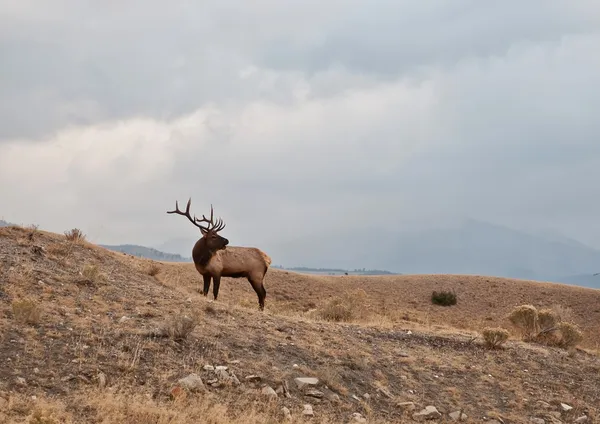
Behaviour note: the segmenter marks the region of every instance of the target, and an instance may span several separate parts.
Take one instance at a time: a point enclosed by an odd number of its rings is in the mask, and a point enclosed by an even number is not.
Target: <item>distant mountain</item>
[[[13,225],[13,224],[10,223],[6,221],[2,220],[0,220],[0,227],[5,227]]]
[[[349,269],[363,267],[388,270],[405,274],[433,273],[472,274],[562,282],[560,278],[571,275],[592,274],[600,270],[600,251],[565,237],[553,237],[532,234],[497,225],[475,220],[465,220],[457,224],[445,227],[396,232],[354,229],[350,231],[308,236],[270,246],[275,261],[289,266],[305,266]],[[595,287],[593,280],[581,279],[586,287]]]
[[[138,245],[125,244],[123,245],[100,245],[100,246],[110,250],[116,251],[140,257],[156,260],[174,262],[190,262],[192,258],[186,258],[178,254],[165,253],[156,249]]]

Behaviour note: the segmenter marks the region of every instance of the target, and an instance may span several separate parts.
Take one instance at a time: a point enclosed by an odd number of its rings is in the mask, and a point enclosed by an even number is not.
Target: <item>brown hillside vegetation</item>
[[[223,279],[218,302],[211,302],[198,293],[201,279],[191,264],[159,263],[105,250],[79,239],[25,228],[0,228],[0,422],[55,423],[250,423],[307,422],[321,423],[380,422],[413,422],[424,407],[435,405],[437,422],[449,422],[456,411],[464,410],[469,422],[586,422],[596,422],[600,409],[600,291],[567,286],[497,278],[443,275],[427,276],[330,277],[305,275],[270,269],[265,281],[267,292],[265,313],[258,312],[257,298],[246,280]],[[584,333],[580,348],[571,350],[520,341],[507,318],[513,307],[524,304],[567,309]],[[487,349],[479,336],[485,326],[510,329],[512,337],[498,349]],[[444,307],[431,304],[432,290],[453,290],[459,299],[457,305]],[[204,383],[194,391],[178,380],[195,373]],[[296,377],[317,377],[316,386],[298,387]],[[311,404],[314,416],[303,417],[304,405]],[[292,419],[286,419],[282,407],[289,409]],[[277,395],[263,393],[271,387]]]

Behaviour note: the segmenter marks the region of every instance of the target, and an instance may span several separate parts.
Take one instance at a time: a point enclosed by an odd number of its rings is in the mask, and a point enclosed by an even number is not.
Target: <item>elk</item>
[[[179,210],[177,200],[175,210],[166,212],[170,214],[175,213],[187,217],[194,225],[200,229],[202,236],[194,245],[192,251],[192,257],[196,270],[202,275],[204,283],[203,295],[207,297],[212,277],[213,283],[213,292],[214,300],[217,301],[221,277],[242,278],[247,278],[258,297],[260,311],[264,310],[266,292],[263,281],[271,262],[271,258],[258,248],[250,247],[228,246],[229,240],[217,234],[226,227],[220,218],[215,222],[213,218],[213,208],[211,204],[210,220],[203,215],[201,219],[190,216],[191,197],[187,203],[185,212]],[[201,223],[207,223],[206,227]]]

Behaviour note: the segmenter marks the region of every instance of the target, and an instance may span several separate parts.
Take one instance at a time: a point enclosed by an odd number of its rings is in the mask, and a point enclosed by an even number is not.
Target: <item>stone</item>
[[[252,382],[259,382],[261,379],[261,377],[257,375],[250,375],[245,377],[245,381]]]
[[[341,402],[341,399],[339,395],[335,393],[331,393],[326,397],[328,398],[330,402],[337,403]]]
[[[369,393],[365,393],[364,395],[363,393],[363,398],[367,400],[370,400],[371,399],[371,395]]]
[[[416,409],[416,404],[415,406],[414,402],[400,402],[396,405],[400,408],[407,411],[411,411]]]
[[[215,370],[214,366],[206,364],[203,368],[206,371],[213,371]]]
[[[588,421],[588,416],[584,415],[583,415],[574,420],[574,423],[580,424],[587,423]]]
[[[274,389],[272,387],[268,386],[264,386],[261,391],[262,394],[269,397],[270,398],[277,398],[278,396]]]
[[[430,405],[425,407],[426,408],[412,415],[412,416],[414,420],[419,421],[437,419],[441,418],[442,414],[439,412],[435,406]]]
[[[538,400],[536,403],[536,404],[539,408],[546,409],[551,409],[552,407],[553,406],[549,403],[542,400]]]
[[[229,376],[230,380],[234,386],[239,386],[241,383],[237,377],[232,371]]]
[[[98,380],[98,385],[100,389],[103,389],[106,385],[106,376],[103,372],[99,372],[97,376]]]
[[[314,413],[312,405],[308,404],[305,404],[303,408],[302,414],[305,416],[314,416]]]
[[[572,410],[573,408],[573,407],[565,403],[560,403],[560,407],[563,412],[567,412]]]
[[[315,389],[310,388],[305,391],[305,396],[308,396],[316,398],[323,398],[324,394],[324,393],[320,391]]]
[[[16,377],[15,381],[17,385],[22,386],[26,386],[27,382],[26,381],[23,377]]]
[[[182,387],[191,391],[205,390],[205,388],[201,378],[197,374],[193,373],[186,377],[178,380],[178,384]]]
[[[357,412],[356,412],[352,414],[352,418],[354,422],[361,423],[367,423],[367,419]]]
[[[536,424],[545,424],[545,420],[541,418],[536,417],[532,417],[530,420],[531,423]]]
[[[468,416],[460,411],[455,411],[449,414],[449,416],[452,421],[466,421],[468,418]]]
[[[312,377],[299,377],[294,379],[298,389],[302,389],[307,386],[316,386],[319,382],[320,381],[316,378]]]
[[[216,366],[215,369],[217,371],[227,371],[228,369],[228,367],[226,366]]]
[[[215,372],[216,375],[219,380],[224,381],[231,379],[227,371],[223,369],[217,369]]]
[[[281,411],[282,411],[283,414],[285,419],[288,420],[292,420],[292,417],[291,412],[288,408],[284,406]]]

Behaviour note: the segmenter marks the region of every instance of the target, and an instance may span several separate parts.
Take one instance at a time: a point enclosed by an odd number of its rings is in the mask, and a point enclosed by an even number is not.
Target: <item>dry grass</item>
[[[85,241],[86,237],[86,236],[82,231],[77,228],[72,229],[64,232],[65,237],[68,241],[76,243],[79,243]]]
[[[153,262],[148,267],[148,271],[147,269],[148,275],[153,276],[153,277],[158,275],[160,271],[161,270],[159,265],[158,264]]]
[[[30,299],[25,299],[23,300],[17,300],[12,302],[12,312],[15,319],[19,322],[34,325],[40,324],[42,314],[41,310],[39,306],[34,300]]]
[[[590,351],[596,347],[598,319],[595,309],[600,302],[599,291],[566,286],[482,277],[448,276],[332,277],[302,275],[273,269],[266,275],[267,301],[265,313],[258,312],[255,294],[246,280],[222,279],[219,302],[208,302],[197,290],[201,278],[191,264],[157,263],[161,272],[151,277],[147,261],[96,247],[88,243],[73,243],[58,235],[38,230],[30,241],[27,228],[0,228],[0,280],[9,282],[0,286],[0,410],[0,422],[114,423],[139,422],[284,423],[281,406],[290,408],[294,422],[306,422],[301,416],[302,405],[312,403],[316,415],[310,422],[348,423],[358,411],[370,422],[410,422],[412,412],[396,405],[413,401],[417,409],[434,404],[448,421],[448,413],[461,409],[475,421],[496,415],[506,422],[523,422],[548,411],[537,410],[537,400],[550,402],[556,413],[560,401],[574,406],[566,422],[586,412],[592,422],[598,419],[600,358],[581,349],[562,350],[555,347],[509,339],[493,352],[473,340],[480,328],[509,326],[508,316],[515,306],[529,303],[540,310],[551,308],[556,316],[573,315],[567,322],[578,325],[564,330],[565,337],[576,341],[581,330],[581,344]],[[14,318],[13,304],[24,299],[32,299],[43,314],[35,326]],[[200,375],[207,388],[201,393],[182,392],[178,397],[171,394],[179,379],[192,373]],[[295,386],[293,378],[308,375],[319,377],[323,398],[315,401]],[[453,286],[461,301],[450,309],[431,305],[430,293]],[[216,374],[203,368],[207,365],[226,365],[243,384],[210,385]],[[259,393],[265,384],[277,390],[287,384],[290,398],[281,394],[272,402]],[[251,374],[261,377],[258,382],[244,380]]]
[[[503,345],[507,341],[509,337],[509,331],[503,328],[488,328],[490,327],[483,329],[482,334],[486,347],[492,349],[496,349]]]

